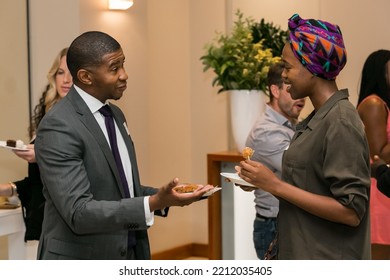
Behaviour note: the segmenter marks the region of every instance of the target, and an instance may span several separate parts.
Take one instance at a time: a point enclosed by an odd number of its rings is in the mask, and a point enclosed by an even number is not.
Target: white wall
[[[1,40],[0,67],[0,140],[4,141],[8,139],[20,139],[26,142],[29,140],[28,131],[29,112],[28,105],[28,98],[27,35],[26,4],[24,0],[2,0],[0,3],[0,36]],[[4,183],[21,179],[25,177],[27,173],[27,166],[26,162],[20,159],[11,151],[7,149],[0,148],[0,183]],[[8,246],[6,237],[0,237],[0,259],[8,259]]]
[[[61,49],[68,46],[71,42],[80,32],[79,13],[79,0],[30,0],[30,45],[31,67],[32,105],[32,109],[37,104],[47,84],[47,73],[52,64],[55,57]]]
[[[4,141],[8,139],[20,139],[27,143],[29,141],[28,130],[29,121],[28,96],[27,37],[26,5],[24,0],[4,0],[0,2],[0,36],[1,40],[0,67],[0,140]],[[26,174],[27,168],[27,164],[16,156],[9,150],[0,148],[0,182],[2,183],[14,180],[23,179]]]

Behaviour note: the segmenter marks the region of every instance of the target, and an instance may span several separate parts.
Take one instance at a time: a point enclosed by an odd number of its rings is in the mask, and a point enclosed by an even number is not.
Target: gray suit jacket
[[[106,139],[94,116],[73,86],[69,93],[48,112],[39,125],[35,146],[36,156],[44,186],[43,191],[46,200],[43,227],[38,250],[38,259],[126,259],[127,241],[127,230],[136,230],[137,243],[135,250],[137,259],[150,259],[150,251],[144,212],[144,196],[156,193],[158,189],[142,186],[140,182],[133,142],[122,124],[126,121],[124,116],[119,108],[111,104],[114,116],[126,144],[132,165],[132,169],[135,197],[126,199],[124,195],[114,158]]]

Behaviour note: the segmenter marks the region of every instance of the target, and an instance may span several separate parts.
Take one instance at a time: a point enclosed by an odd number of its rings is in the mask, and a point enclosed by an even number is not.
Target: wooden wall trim
[[[181,246],[177,247],[164,251],[152,254],[151,258],[153,259],[151,260],[180,260],[185,259],[191,257],[197,257],[208,258],[208,246],[207,244],[203,244],[191,243],[192,244],[188,244]]]
[[[208,232],[209,238],[208,242],[209,246],[209,251],[208,258],[211,260],[222,260],[222,217],[221,208],[222,198],[221,193],[223,190],[221,192],[217,192],[208,199]],[[207,183],[215,186],[217,185],[221,186],[222,185],[220,173],[221,171],[221,162],[238,162],[242,159],[242,155],[237,151],[222,151],[224,152],[211,153],[207,154],[207,171],[208,179]]]

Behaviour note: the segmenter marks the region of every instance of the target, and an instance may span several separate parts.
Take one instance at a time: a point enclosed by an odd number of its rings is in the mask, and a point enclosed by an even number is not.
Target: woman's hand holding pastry
[[[258,188],[260,188],[271,193],[273,192],[273,187],[279,180],[275,174],[270,170],[262,164],[258,162],[250,160],[240,161],[240,165],[235,167],[236,171],[237,171],[239,176],[244,180],[254,185]]]

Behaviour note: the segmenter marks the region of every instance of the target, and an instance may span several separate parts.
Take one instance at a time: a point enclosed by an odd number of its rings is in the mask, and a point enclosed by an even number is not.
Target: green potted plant
[[[252,126],[265,107],[265,97],[267,94],[267,75],[270,66],[279,61],[282,49],[287,38],[287,32],[272,23],[267,22],[263,19],[257,23],[252,17],[244,18],[243,14],[238,10],[236,14],[237,19],[234,23],[232,29],[228,34],[218,33],[212,42],[205,45],[205,53],[200,59],[204,65],[203,72],[213,69],[215,76],[211,85],[219,87],[218,93],[223,92],[229,92],[230,102],[231,126],[232,133],[236,144],[236,148],[240,151],[244,148],[246,138]]]
[[[251,26],[253,38],[253,42],[256,43],[261,41],[264,48],[271,49],[274,57],[281,57],[282,51],[285,44],[287,40],[288,32],[285,30],[281,29],[281,27],[273,24],[272,22],[266,22],[263,17],[259,22],[255,23]]]
[[[266,93],[267,92],[266,79],[268,71],[270,65],[280,60],[281,51],[288,33],[279,27],[264,21],[264,19],[257,23],[252,17],[244,18],[243,14],[238,10],[236,13],[237,19],[234,23],[232,30],[229,34],[218,33],[212,42],[205,45],[206,52],[200,59],[204,65],[203,72],[211,69],[215,72],[215,77],[212,82],[212,86],[220,86],[218,93],[224,91],[241,89],[252,90],[261,90]]]

